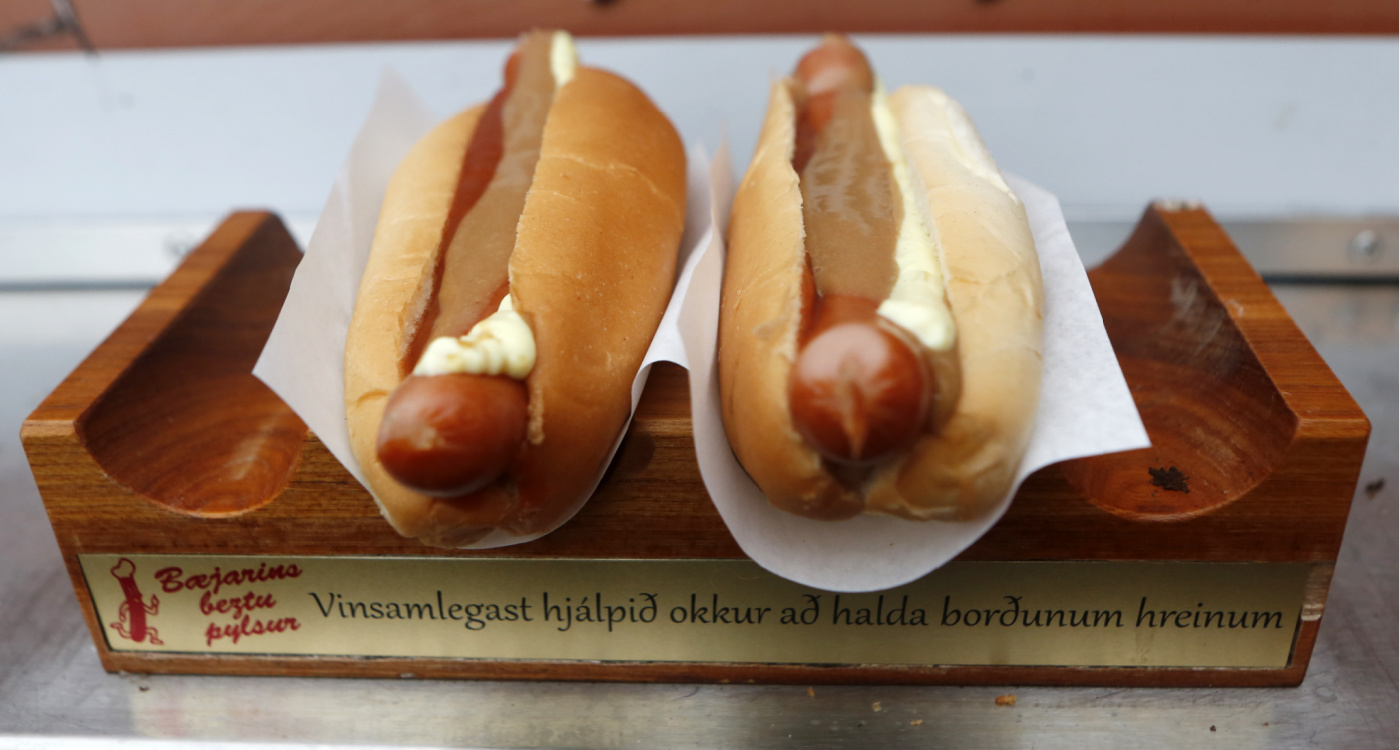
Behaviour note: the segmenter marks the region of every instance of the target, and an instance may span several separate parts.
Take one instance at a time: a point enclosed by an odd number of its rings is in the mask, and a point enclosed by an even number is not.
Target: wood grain
[[[273,500],[290,478],[308,429],[295,413],[251,373],[286,296],[300,253],[281,225],[252,215],[237,215],[227,222],[185,262],[192,273],[175,275],[155,289],[132,322],[151,332],[151,341],[103,390],[103,394],[74,424],[80,441],[110,478],[152,501],[199,516],[241,513]]]
[[[332,0],[246,0],[235,4],[213,0],[75,0],[78,17],[97,49],[365,42],[511,37],[541,25],[568,29],[580,36],[819,33],[830,30],[857,33],[1085,33],[1186,34],[1342,34],[1395,35],[1400,18],[1396,4],[1370,0],[1254,2],[1247,0],[1182,0],[1166,3],[1151,0],[1032,2],[1005,0],[879,0],[859,3],[825,0],[669,2],[665,0],[622,0],[587,2],[576,0],[418,0],[397,3],[339,2]],[[0,30],[43,17],[31,1],[0,4]],[[49,41],[34,45],[33,49],[52,49],[63,42]]]
[[[478,661],[143,655],[108,651],[76,558],[80,552],[308,555],[389,555],[536,558],[723,559],[744,557],[708,499],[694,457],[685,371],[673,365],[657,365],[622,446],[598,492],[572,522],[532,544],[482,551],[440,550],[397,536],[380,516],[370,496],[275,397],[254,397],[249,371],[299,256],[280,221],[268,214],[235,213],[33,412],[21,431],[24,447],[105,666],[130,671],[434,676],[669,681],[921,682],[1162,685],[1297,684],[1306,669],[1370,430],[1361,411],[1207,212],[1152,206],[1120,253],[1089,274],[1111,339],[1155,445],[1149,450],[1083,459],[1045,468],[1028,478],[1006,516],[959,560],[1153,560],[1311,562],[1326,574],[1313,576],[1291,665],[1283,670],[1150,670],[1037,667],[845,667],[506,663]],[[207,490],[248,455],[262,468],[233,495]],[[1176,466],[1190,492],[1154,485],[1153,469]],[[204,441],[207,430],[228,433]]]
[[[75,51],[81,49],[77,36],[66,30],[56,30],[56,13],[50,0],[8,0],[0,4],[0,53],[16,51]]]

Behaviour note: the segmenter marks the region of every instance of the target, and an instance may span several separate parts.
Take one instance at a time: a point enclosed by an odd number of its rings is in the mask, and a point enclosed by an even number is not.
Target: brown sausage
[[[550,66],[551,34],[528,33],[506,64],[504,88],[494,97],[482,115],[465,151],[457,186],[437,254],[433,294],[399,370],[406,376],[387,402],[377,438],[377,455],[385,470],[400,483],[423,494],[449,498],[472,493],[498,479],[516,459],[525,436],[528,419],[526,384],[506,377],[464,374],[408,376],[432,338],[463,335],[494,310],[509,291],[508,266],[517,224],[532,177],[555,84]]]
[[[525,436],[527,398],[524,383],[505,376],[450,375],[410,376],[394,392],[387,405],[378,436],[378,456],[385,467],[401,484],[425,494],[448,497],[475,492],[496,479],[513,461]]]
[[[808,340],[793,367],[790,383],[790,404],[795,428],[822,457],[839,463],[858,464],[873,462],[906,448],[920,435],[929,403],[929,370],[905,331],[876,314],[877,303],[852,295],[824,297]]]
[[[460,336],[493,311],[489,304],[491,293],[507,282],[509,258],[515,243],[515,231],[533,176],[546,119],[555,87],[551,66],[551,34],[545,31],[527,34],[506,66],[506,85],[486,109],[466,151],[460,179],[437,256],[433,292],[423,321],[419,324],[414,343],[415,355],[405,359],[405,372],[410,371],[428,342],[440,336]]]
[[[897,273],[893,251],[902,217],[900,196],[869,111],[874,77],[862,53],[843,37],[829,34],[820,46],[803,58],[795,73],[804,93],[798,118],[793,167],[801,174],[808,268],[804,276],[804,328],[799,354],[789,379],[789,400],[794,426],[812,448],[828,460],[845,465],[869,464],[900,452],[912,444],[924,428],[936,384],[919,345],[907,332],[876,314],[880,301],[888,297]]]
[[[874,89],[874,75],[863,53],[844,36],[839,34],[826,34],[819,45],[800,60],[795,72],[796,77],[801,80],[809,96],[819,96],[847,86],[853,86],[869,92]],[[817,121],[818,128],[825,123],[821,120]]]
[[[511,55],[506,67],[506,86],[491,99],[478,121],[464,154],[457,185],[437,252],[434,270],[434,293],[404,357],[399,364],[402,377],[407,377],[433,337],[439,323],[441,309],[439,291],[441,287],[448,253],[462,220],[476,204],[490,183],[504,150],[503,108],[512,88],[519,57],[518,53]]]
[[[841,35],[827,34],[820,45],[812,50],[799,61],[795,75],[802,83],[803,99],[801,105],[804,111],[798,118],[794,159],[794,169],[801,175],[814,148],[816,135],[832,117],[837,91],[843,88],[850,88],[867,93],[873,91],[874,79],[873,72],[861,51]]]

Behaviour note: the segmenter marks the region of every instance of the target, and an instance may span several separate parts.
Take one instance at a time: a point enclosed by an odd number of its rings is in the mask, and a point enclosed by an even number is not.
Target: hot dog
[[[345,359],[346,411],[351,443],[369,489],[392,526],[402,534],[438,546],[465,546],[498,529],[517,537],[535,536],[556,526],[590,488],[629,414],[631,383],[668,302],[685,210],[685,154],[674,128],[638,88],[613,74],[577,65],[571,39],[561,31],[525,34],[506,66],[504,87],[489,103],[467,110],[435,128],[403,160],[389,184],[348,333]]]
[[[809,518],[836,520],[873,512],[916,520],[972,518],[982,513],[1007,493],[1030,434],[1039,397],[1042,297],[1039,263],[1023,206],[1004,181],[961,107],[936,88],[910,85],[887,97],[862,53],[842,36],[829,35],[798,64],[795,76],[775,82],[757,150],[732,205],[719,334],[720,387],[726,432],[737,457],[774,506]]]

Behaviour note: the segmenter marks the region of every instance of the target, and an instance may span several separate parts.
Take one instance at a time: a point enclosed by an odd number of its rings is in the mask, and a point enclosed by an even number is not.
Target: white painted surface
[[[860,39],[890,88],[912,81],[940,84],[963,102],[1004,167],[1057,192],[1074,220],[1089,212],[1134,213],[1153,196],[1201,197],[1219,213],[1395,213],[1397,198],[1397,117],[1400,89],[1394,39],[1010,37],[865,37]],[[186,51],[0,56],[0,218],[217,215],[235,206],[265,206],[290,214],[315,214],[362,118],[382,66],[393,65],[444,115],[492,93],[508,44],[499,41]],[[770,77],[790,69],[811,37],[580,40],[584,62],[622,72],[651,93],[687,137],[714,147],[728,128],[740,164],[753,147]]]
[[[498,84],[508,41],[175,51],[0,56],[0,285],[42,284],[56,279],[157,280],[172,266],[175,252],[202,237],[234,208],[269,208],[282,214],[303,242],[363,117],[382,68],[393,65],[441,116],[488,97]],[[872,36],[859,38],[890,89],[907,82],[936,82],[962,101],[1002,166],[1058,194],[1069,222],[1129,225],[1154,197],[1200,198],[1221,220],[1300,216],[1393,216],[1396,212],[1400,82],[1395,39],[1210,37]],[[653,39],[582,39],[579,48],[584,62],[624,73],[650,93],[687,138],[715,148],[727,132],[741,168],[755,143],[771,78],[789,70],[814,37],[726,37]]]

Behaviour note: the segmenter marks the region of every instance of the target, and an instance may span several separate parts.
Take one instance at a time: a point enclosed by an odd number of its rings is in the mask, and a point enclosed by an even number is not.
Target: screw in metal
[[[1382,239],[1378,233],[1372,230],[1363,230],[1355,235],[1350,242],[1348,248],[1348,255],[1353,263],[1359,265],[1371,265],[1381,256],[1384,244]]]
[[[197,239],[185,231],[177,230],[168,234],[164,241],[164,249],[169,256],[175,259],[180,259],[187,255],[197,244]]]

